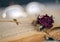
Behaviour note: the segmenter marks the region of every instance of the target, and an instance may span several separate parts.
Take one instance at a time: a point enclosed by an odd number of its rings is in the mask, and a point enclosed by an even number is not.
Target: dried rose
[[[37,24],[39,24],[45,27],[46,28],[51,28],[52,27],[54,22],[53,17],[54,16],[49,16],[46,14],[47,15],[43,15],[40,19],[39,16],[38,16],[37,20]]]

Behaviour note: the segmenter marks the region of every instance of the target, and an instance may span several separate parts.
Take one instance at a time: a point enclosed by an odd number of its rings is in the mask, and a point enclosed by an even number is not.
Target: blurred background
[[[29,3],[30,2],[34,2],[34,1],[46,4],[57,4],[58,3],[59,5],[60,1],[60,0],[0,0],[0,7],[4,7],[8,6],[11,2],[14,2],[21,5],[25,5]]]
[[[60,9],[60,0],[0,0],[0,14],[3,14],[1,12],[3,9],[11,4],[15,3],[16,4],[22,5],[24,8],[24,4],[25,6],[31,2],[37,2],[41,3],[47,7],[45,8],[52,9]]]
[[[47,14],[53,14],[54,15],[54,14],[59,14],[60,13],[60,0],[0,0],[0,18],[2,18],[2,14],[4,9],[5,9],[6,7],[10,6],[11,4],[18,4],[24,7],[26,7],[27,4],[29,4],[30,2],[39,2],[39,3],[42,3],[43,5],[45,5],[46,9],[49,12],[46,12]],[[45,12],[43,14],[45,14]],[[45,11],[45,10],[44,11]],[[55,17],[55,16],[54,17]]]

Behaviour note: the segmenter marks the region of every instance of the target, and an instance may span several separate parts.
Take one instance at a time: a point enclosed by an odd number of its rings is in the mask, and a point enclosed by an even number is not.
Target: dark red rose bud
[[[37,24],[39,24],[45,27],[46,28],[51,28],[52,27],[54,22],[53,17],[54,16],[49,16],[46,14],[47,15],[43,15],[40,19],[38,15],[37,20]]]

